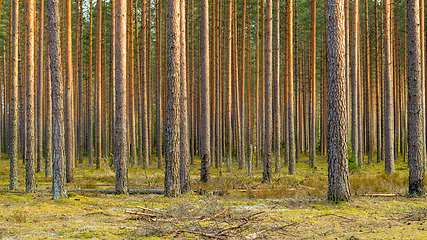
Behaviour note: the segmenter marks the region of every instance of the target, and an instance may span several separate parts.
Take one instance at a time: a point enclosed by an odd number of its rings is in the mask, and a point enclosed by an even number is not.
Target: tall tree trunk
[[[116,59],[115,68],[115,81],[116,99],[115,132],[115,140],[114,159],[116,171],[116,179],[115,186],[116,194],[128,194],[128,170],[127,166],[128,162],[127,124],[127,83],[126,78],[127,74],[126,67],[126,61],[127,59],[126,52],[127,16],[127,7],[126,0],[114,0],[115,9],[111,9],[115,11],[115,29],[115,61]]]
[[[228,12],[227,43],[227,83],[226,102],[227,106],[226,111],[226,140],[227,162],[227,171],[231,171],[232,149],[232,117],[231,113],[232,109],[232,93],[231,89],[232,81],[232,77],[231,72],[232,66],[231,61],[232,63],[232,11],[233,7],[232,0],[229,0],[228,8]]]
[[[288,0],[289,9],[288,12],[288,23],[289,27],[288,40],[288,80],[289,78],[288,87],[288,120],[289,154],[289,175],[296,175],[296,169],[295,146],[295,129],[294,118],[295,120],[294,111],[294,89],[293,64],[294,66],[293,59],[293,0]]]
[[[162,39],[161,32],[162,0],[158,0],[156,7],[157,12],[156,15],[156,130],[156,142],[157,168],[160,169],[162,164],[162,124],[162,98],[161,73],[162,69],[161,62],[161,43]]]
[[[326,4],[327,38],[327,62],[328,105],[327,103],[328,111],[328,199],[331,201],[348,201],[350,196],[347,143],[347,113],[346,90],[347,86],[346,81],[345,45],[344,0],[327,0]]]
[[[141,38],[142,42],[141,51],[141,74],[142,78],[141,87],[142,100],[141,104],[142,116],[142,135],[143,159],[143,167],[146,168],[149,162],[149,141],[148,120],[149,116],[148,115],[148,106],[147,102],[149,97],[148,92],[148,87],[147,79],[148,77],[146,69],[147,67],[146,63],[147,53],[146,23],[146,5],[144,1],[142,3],[142,12],[141,17],[143,26],[141,30]]]
[[[385,143],[384,145],[385,157],[385,172],[391,174],[395,172],[394,161],[394,139],[393,96],[392,62],[391,55],[391,31],[390,4],[390,0],[384,0],[383,4],[384,8],[384,129],[383,127]]]
[[[191,191],[190,179],[189,154],[189,148],[188,115],[187,82],[187,77],[186,73],[187,69],[186,60],[186,30],[185,7],[185,0],[180,0],[180,15],[181,13],[180,22],[181,35],[180,38],[180,72],[181,82],[180,91],[181,89],[180,104],[181,107],[180,112],[180,184],[182,193],[187,193]]]
[[[12,5],[12,13],[11,17],[12,25],[12,55],[12,63],[11,70],[12,68],[11,83],[11,95],[10,124],[11,128],[10,141],[10,181],[9,190],[16,190],[18,187],[18,165],[17,167],[18,159],[18,100],[18,66],[19,56],[18,52],[19,38],[19,32],[18,28],[19,22],[19,0],[13,0]]]
[[[310,74],[310,89],[311,93],[310,100],[310,124],[309,155],[309,163],[312,168],[316,167],[316,160],[315,162],[316,154],[316,146],[317,148],[316,139],[317,141],[316,132],[317,134],[316,127],[316,109],[317,105],[316,78],[316,0],[311,0],[311,54],[310,65],[311,69]]]
[[[201,0],[201,17],[200,36],[201,68],[201,120],[200,131],[201,141],[201,154],[200,152],[201,160],[201,181],[205,182],[209,181],[210,177],[210,167],[209,169],[210,161],[210,118],[209,79],[209,21],[208,11],[209,12],[208,0]]]
[[[383,84],[380,84],[380,64],[379,53],[380,55],[379,46],[378,25],[378,4],[379,3],[375,2],[375,46],[376,52],[375,56],[376,76],[376,94],[377,116],[377,163],[380,163],[382,159],[381,160],[382,144],[382,111],[381,96],[381,92],[382,92],[380,88]]]
[[[423,118],[424,112],[424,107],[422,104],[423,93],[422,84],[422,59],[421,48],[420,25],[420,17],[424,16],[419,14],[419,0],[408,0],[407,5],[408,55],[408,130],[408,145],[409,183],[409,197],[415,197],[424,196],[425,194],[424,178],[425,166],[425,161],[424,124],[425,122]]]
[[[43,76],[44,66],[44,40],[43,36],[44,30],[44,1],[41,1],[39,5],[40,8],[39,13],[39,41],[38,72],[38,81],[37,107],[37,172],[41,172],[41,163],[43,159],[43,101],[43,82],[44,74]]]
[[[93,58],[92,59],[93,52],[92,48],[93,42],[92,38],[93,34],[93,20],[92,15],[93,10],[92,5],[92,1],[89,1],[89,5],[90,9],[89,16],[90,20],[89,21],[90,26],[89,29],[89,64],[88,69],[89,67],[88,76],[88,109],[87,108],[88,114],[88,119],[87,117],[88,123],[87,122],[88,128],[88,148],[89,162],[89,166],[91,166],[93,162],[93,117],[92,119],[93,113],[93,108],[92,91],[93,87],[92,86]]]
[[[101,136],[101,86],[102,70],[101,63],[102,65],[101,54],[101,44],[102,38],[101,34],[102,18],[102,0],[97,0],[96,38],[95,63],[95,96],[94,122],[95,126],[95,154],[96,168],[101,168],[101,157],[102,159],[101,150],[102,141]]]
[[[66,181],[65,154],[65,140],[64,136],[65,132],[64,125],[64,102],[63,95],[64,97],[62,73],[60,33],[60,21],[58,1],[52,0],[48,0],[49,43],[50,55],[50,65],[52,85],[52,127],[53,159],[52,198],[57,199],[67,197],[67,194],[65,186]]]
[[[26,152],[25,156],[26,168],[26,192],[35,192],[36,188],[35,179],[35,157],[36,159],[35,150],[35,121],[34,110],[35,108],[34,103],[35,73],[35,36],[34,32],[35,26],[35,8],[36,4],[34,0],[28,0],[26,6],[26,13],[27,17],[26,26],[27,35],[26,44],[27,46],[26,59],[27,72],[26,76],[27,86],[27,101],[26,126],[27,124],[26,133]]]
[[[65,71],[66,75],[65,84],[65,92],[66,96],[65,107],[65,144],[66,166],[66,176],[67,182],[73,182],[73,175],[74,149],[74,115],[73,98],[74,94],[73,87],[74,86],[73,79],[72,45],[71,20],[71,0],[66,0],[66,36],[66,40],[65,44],[66,48],[65,55]]]
[[[281,100],[280,91],[280,47],[280,1],[276,0],[275,3],[275,18],[274,43],[274,48],[273,81],[273,85],[274,97],[273,101],[274,107],[274,144],[275,166],[275,171],[276,173],[280,171],[280,155],[281,147],[280,143],[281,137],[281,125],[280,116],[281,112],[280,107],[280,98]]]
[[[366,106],[367,112],[365,115],[367,131],[367,135],[368,159],[368,164],[372,163],[373,159],[374,137],[373,111],[372,107],[373,105],[372,97],[371,80],[371,68],[370,55],[369,20],[369,4],[368,0],[365,0],[365,15],[366,29],[365,40],[366,50],[365,55],[366,60],[365,79],[367,87],[367,100],[366,102],[368,106]]]
[[[359,128],[358,114],[359,105],[358,101],[359,87],[359,77],[360,79],[359,70],[359,0],[355,0],[353,10],[353,25],[354,23],[353,30],[353,51],[352,55],[353,59],[352,68],[352,149],[354,158],[358,161],[359,159],[359,132],[358,128]],[[358,163],[360,167],[360,163],[358,162]]]
[[[165,147],[166,147],[165,156],[166,167],[165,170],[165,195],[172,197],[180,196],[179,164],[180,158],[180,129],[179,125],[180,121],[180,87],[181,83],[180,68],[180,16],[180,0],[168,0],[168,37],[167,42],[168,46],[167,53],[168,57],[167,64],[168,75],[167,94],[167,105]]]
[[[265,26],[266,24],[265,33],[265,83],[265,100],[264,104],[265,108],[265,131],[263,163],[263,176],[262,181],[265,183],[271,182],[272,178],[271,173],[272,132],[272,81],[273,81],[272,76],[272,16],[272,0],[267,0],[265,10]]]

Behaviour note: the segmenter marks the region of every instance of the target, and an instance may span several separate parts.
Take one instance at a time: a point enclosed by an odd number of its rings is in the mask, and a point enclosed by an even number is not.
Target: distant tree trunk
[[[373,117],[373,110],[372,108],[373,104],[372,100],[371,77],[371,68],[370,55],[369,20],[369,4],[368,0],[365,0],[365,19],[366,25],[365,34],[365,42],[366,48],[365,52],[366,64],[366,69],[364,70],[367,89],[367,94],[366,92],[367,100],[366,99],[367,106],[365,107],[367,110],[365,116],[366,121],[367,135],[366,137],[368,150],[368,164],[372,163],[373,158],[374,138],[373,140],[374,135],[373,134],[374,130]]]
[[[95,120],[94,122],[95,126],[95,154],[96,168],[101,168],[101,160],[102,156],[101,147],[102,143],[101,134],[101,85],[102,72],[101,45],[102,38],[101,34],[102,20],[102,0],[97,0],[97,8],[96,31],[96,36],[95,69],[95,88],[94,86],[95,94]]]
[[[18,66],[19,56],[18,52],[19,38],[19,32],[18,28],[19,22],[19,0],[13,0],[12,5],[12,14],[11,18],[12,24],[12,63],[11,70],[12,68],[11,85],[11,103],[10,124],[11,128],[10,135],[10,181],[9,190],[16,190],[18,187],[18,168],[17,164],[18,160],[18,100]]]
[[[272,132],[272,80],[272,28],[272,0],[266,0],[265,17],[265,47],[265,87],[265,124],[265,131],[263,163],[263,176],[262,181],[265,183],[271,182],[272,178],[271,173]]]
[[[57,199],[67,197],[67,194],[65,186],[66,181],[65,164],[65,158],[64,117],[63,81],[62,76],[61,49],[60,38],[60,21],[58,1],[52,0],[48,0],[49,43],[50,53],[50,65],[52,85],[52,107],[53,111],[52,115],[53,125],[52,123],[53,137],[52,141],[53,149],[53,159],[52,198]]]
[[[316,0],[311,0],[311,56],[310,65],[311,69],[310,74],[310,89],[311,93],[310,100],[310,123],[309,156],[309,163],[312,168],[316,167],[316,160],[315,162],[316,154],[316,146],[317,148],[316,139],[317,141],[316,132],[317,134],[316,127],[316,109],[317,105],[316,78]]]
[[[201,182],[208,182],[210,178],[210,167],[209,169],[210,161],[210,118],[209,79],[209,35],[209,18],[208,14],[209,10],[208,0],[201,0],[201,20],[200,33],[201,71],[201,123],[200,127],[201,133],[201,154],[200,152],[201,160]]]
[[[36,189],[35,178],[35,149],[35,123],[34,108],[35,110],[34,101],[34,93],[35,83],[34,85],[35,76],[34,71],[35,73],[35,36],[34,32],[35,26],[35,8],[36,4],[34,0],[28,0],[26,6],[26,12],[27,20],[26,24],[27,36],[26,42],[27,48],[26,59],[27,72],[26,76],[27,84],[27,109],[26,118],[27,122],[26,137],[26,183],[26,192],[34,193]]]
[[[78,129],[76,129],[77,133],[77,152],[76,152],[79,163],[83,163],[83,145],[84,123],[84,119],[83,108],[84,100],[83,96],[84,92],[83,87],[83,76],[82,69],[83,65],[82,52],[82,35],[83,31],[82,26],[83,19],[80,14],[81,8],[81,0],[76,0],[76,4],[77,26],[77,50],[76,48],[77,54],[77,71],[78,97],[79,101],[78,102]]]
[[[288,120],[289,154],[289,175],[296,175],[296,169],[295,146],[295,126],[294,121],[295,117],[294,112],[294,80],[293,73],[294,75],[293,68],[294,65],[293,60],[293,0],[288,0],[289,9],[288,12],[288,20],[287,22],[289,26],[288,41],[288,56],[289,54],[288,63],[288,77],[289,81],[288,94]]]
[[[111,70],[110,71],[111,75],[110,77],[111,81],[110,92],[111,93],[110,100],[111,98],[110,107],[110,137],[111,141],[110,144],[110,148],[113,153],[113,164],[116,168],[116,159],[114,158],[115,154],[115,145],[116,113],[116,13],[117,15],[116,6],[116,0],[111,0],[111,17],[112,15],[111,22],[111,53],[110,57],[111,67],[110,65]]]
[[[359,77],[360,79],[359,72],[359,0],[355,0],[353,10],[353,17],[354,21],[353,32],[353,52],[352,57],[353,55],[352,72],[352,148],[354,159],[359,160],[359,133],[358,126],[359,128],[358,113],[359,105],[358,101],[359,87]],[[358,162],[358,163],[360,167],[360,163]]]
[[[38,80],[37,109],[37,172],[41,172],[41,163],[43,159],[43,91],[43,82],[44,77],[43,73],[44,67],[44,40],[43,36],[44,30],[44,1],[41,1],[39,5],[40,8],[39,13],[39,47],[38,52],[39,50],[38,63]]]
[[[156,134],[156,144],[157,166],[159,170],[162,165],[162,123],[162,98],[161,73],[162,69],[161,62],[161,43],[162,39],[161,32],[162,0],[158,0],[156,7],[157,12],[156,15],[156,129],[157,127]]]
[[[180,0],[168,0],[168,35],[167,43],[168,47],[167,56],[168,56],[167,63],[168,76],[167,93],[167,114],[166,116],[165,157],[166,166],[165,171],[165,195],[172,197],[176,197],[181,194],[179,177],[180,147],[180,89],[181,81],[180,73],[181,69],[180,62]]]
[[[142,84],[141,90],[142,98],[141,106],[142,114],[142,137],[141,142],[142,140],[143,154],[143,167],[146,168],[149,160],[149,144],[148,117],[149,119],[148,112],[148,106],[147,102],[149,97],[148,92],[148,88],[147,77],[148,79],[146,68],[147,49],[146,26],[146,11],[146,5],[144,1],[142,3],[142,13],[141,15],[143,26],[141,30],[141,38],[142,42],[141,55],[142,56],[141,61],[141,70],[142,80],[141,84]]]
[[[281,100],[280,91],[280,47],[280,1],[276,0],[275,3],[275,19],[274,42],[274,53],[273,75],[274,107],[274,144],[275,166],[275,172],[278,173],[281,167],[280,160],[280,155],[281,147],[280,143],[281,137],[281,124],[280,117],[281,113],[280,106],[280,98]]]
[[[93,52],[92,48],[93,42],[92,38],[93,34],[93,27],[92,14],[93,10],[92,5],[92,1],[89,1],[90,13],[89,15],[90,19],[89,24],[90,22],[89,33],[89,64],[88,69],[89,67],[88,76],[88,110],[88,124],[87,122],[88,128],[88,148],[89,162],[89,166],[91,166],[93,162],[93,120],[92,115],[93,117],[92,91],[93,86],[92,88],[93,57],[92,59]]]
[[[127,7],[126,0],[114,0],[115,8],[115,41],[116,48],[115,51],[115,77],[116,102],[115,129],[115,140],[114,159],[116,171],[116,179],[115,186],[116,194],[128,194],[128,170],[127,166],[128,162],[127,124],[127,90],[127,83],[126,78],[127,74],[126,67],[126,62],[127,58],[126,54],[127,14]]]
[[[232,106],[232,93],[231,89],[232,81],[231,71],[232,67],[231,63],[232,61],[232,17],[232,0],[229,0],[228,8],[228,12],[227,43],[227,79],[226,106],[227,104],[226,111],[226,140],[227,162],[227,171],[231,171],[232,147],[232,117],[231,113],[232,109],[231,104]]]
[[[385,142],[384,146],[385,154],[385,172],[391,174],[395,172],[394,161],[394,134],[393,103],[393,84],[392,73],[391,44],[390,5],[390,0],[384,0],[383,4],[384,6],[384,129],[384,136]]]
[[[347,137],[347,118],[346,85],[345,41],[344,6],[344,0],[327,0],[326,5],[327,39],[327,63],[328,105],[328,175],[328,199],[331,201],[349,201],[350,197],[349,175],[348,166]]]
[[[46,130],[45,136],[46,140],[46,145],[45,149],[46,153],[45,164],[45,177],[52,177],[52,87],[50,65],[50,51],[49,44],[46,48],[46,118],[45,122],[46,122],[45,126]],[[46,42],[49,43],[49,35],[48,33]]]
[[[71,0],[66,0],[66,37],[65,48],[66,46],[65,57],[65,71],[66,75],[65,84],[65,92],[66,96],[65,107],[65,142],[66,164],[66,176],[67,182],[73,182],[73,175],[74,149],[74,115],[73,98],[74,94],[73,87],[74,86],[73,79],[72,47],[71,16]]]
[[[129,140],[131,156],[131,167],[135,167],[137,158],[136,149],[136,139],[135,135],[136,131],[135,117],[134,114],[135,110],[134,101],[134,48],[133,25],[133,0],[128,0],[128,9],[127,7],[128,14],[127,18],[128,24],[128,29],[127,27],[128,35],[127,39],[128,43],[127,47],[128,49],[127,71],[128,89],[128,115],[129,119],[128,120]]]
[[[185,4],[185,0],[180,0],[180,15],[181,13],[180,22],[181,35],[180,38],[180,72],[181,82],[180,91],[181,89],[180,104],[181,107],[180,112],[180,184],[182,193],[187,193],[191,191],[190,179],[189,154],[189,142],[188,115],[187,82],[187,78],[186,74],[187,68],[186,61],[186,33]]]
[[[378,23],[378,4],[379,3],[375,2],[375,44],[376,52],[375,56],[376,74],[376,88],[377,120],[377,163],[380,163],[382,159],[381,160],[382,144],[382,113],[381,94],[381,90],[382,84],[380,84],[380,61],[379,56],[380,52],[379,47]]]
[[[409,197],[419,197],[425,195],[424,176],[425,167],[424,132],[424,121],[423,117],[424,113],[424,107],[422,103],[423,94],[421,73],[422,69],[421,46],[420,27],[419,0],[409,0],[407,3],[408,51],[408,130],[408,150],[409,178]],[[421,20],[424,21],[423,17]]]

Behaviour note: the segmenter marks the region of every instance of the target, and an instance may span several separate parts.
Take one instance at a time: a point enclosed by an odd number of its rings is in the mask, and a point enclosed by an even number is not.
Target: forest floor
[[[408,166],[401,158],[396,160],[396,173],[392,175],[383,174],[384,163],[376,163],[368,165],[361,169],[351,167],[352,171],[350,178],[352,202],[334,204],[326,200],[327,188],[327,166],[325,157],[318,157],[317,169],[311,169],[308,165],[308,159],[302,156],[297,166],[297,176],[288,176],[286,167],[274,175],[273,184],[261,184],[262,170],[254,170],[251,177],[247,176],[246,171],[235,169],[229,172],[211,167],[211,180],[209,184],[203,184],[198,181],[200,172],[199,161],[191,168],[192,189],[199,191],[174,199],[159,195],[134,195],[120,196],[85,192],[84,189],[114,189],[114,173],[111,169],[96,170],[88,166],[87,161],[83,164],[78,164],[74,172],[74,182],[67,185],[70,197],[54,201],[50,199],[51,178],[45,178],[43,173],[36,173],[36,179],[38,192],[34,194],[25,194],[25,170],[21,160],[19,164],[19,189],[12,192],[8,191],[9,178],[9,166],[7,157],[2,154],[0,170],[0,239],[50,239],[63,238],[80,239],[84,238],[105,239],[156,239],[173,238],[190,239],[194,238],[207,239],[402,239],[425,239],[427,235],[427,198],[410,199],[406,197],[408,182]],[[133,168],[129,170],[129,189],[163,189],[164,171],[156,170],[154,161],[149,170]],[[218,191],[210,190],[225,190],[217,196]]]

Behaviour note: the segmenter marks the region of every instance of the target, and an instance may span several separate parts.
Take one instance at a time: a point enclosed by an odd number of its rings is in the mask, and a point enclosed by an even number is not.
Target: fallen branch
[[[274,206],[269,209],[259,212],[255,213],[245,217],[235,218],[231,220],[243,220],[247,221],[251,218],[258,215],[266,213],[277,207],[277,206],[278,205]]]
[[[398,193],[373,193],[369,194],[363,194],[359,196],[370,197],[393,197],[404,196],[404,194]]]
[[[133,190],[129,190],[129,194],[164,194],[164,190],[160,189],[137,189]],[[80,189],[76,190],[70,190],[67,192],[75,192],[79,193],[81,192],[92,193],[111,194],[116,194],[116,192],[115,190],[107,189],[103,190],[91,189]]]
[[[220,236],[218,236],[211,234],[200,232],[193,231],[187,230],[181,230],[177,232],[177,234],[186,233],[193,234],[205,237],[217,239],[226,240]]]
[[[314,217],[318,217],[316,218],[327,216],[333,216],[345,219],[349,221],[353,221],[353,219],[348,218],[344,216],[339,215],[331,213],[327,214],[325,214],[313,216]]]

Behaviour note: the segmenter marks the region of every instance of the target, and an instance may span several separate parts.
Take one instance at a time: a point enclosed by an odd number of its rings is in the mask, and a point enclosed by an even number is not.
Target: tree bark
[[[35,6],[36,4],[34,0],[28,0],[26,7],[27,22],[26,23],[27,28],[26,29],[27,33],[26,46],[26,64],[27,70],[26,74],[27,88],[27,98],[26,127],[26,152],[25,156],[26,168],[26,192],[34,193],[36,189],[35,178],[35,161],[36,157],[35,152],[35,119],[34,112],[35,108],[34,103],[35,93],[34,95],[35,83],[34,85],[35,77],[35,36],[34,32],[35,26]]]
[[[126,62],[127,58],[126,53],[127,13],[127,7],[126,0],[114,0],[115,22],[115,61],[116,59],[115,68],[115,91],[116,99],[115,132],[115,140],[114,159],[116,171],[116,177],[115,188],[116,194],[128,194],[128,170],[127,166],[128,162],[127,124],[127,99]]]
[[[179,147],[180,145],[180,84],[181,86],[180,66],[180,0],[168,0],[168,34],[167,43],[168,47],[167,52],[168,59],[167,60],[168,81],[167,86],[167,106],[166,125],[165,148],[165,160],[166,164],[165,173],[165,195],[172,197],[176,197],[180,195],[179,165],[180,157]]]
[[[383,4],[384,6],[384,137],[385,141],[384,145],[385,157],[385,173],[391,174],[395,172],[394,161],[394,134],[393,93],[392,64],[391,53],[391,45],[390,6],[390,0],[384,0]]]
[[[201,146],[201,182],[208,182],[210,178],[210,118],[209,79],[209,22],[209,18],[208,14],[209,10],[208,0],[201,0],[201,17],[200,36],[201,68],[201,105],[200,134],[201,138],[200,142]]]
[[[64,101],[63,97],[64,95],[62,73],[60,33],[60,21],[58,1],[52,0],[48,0],[48,11],[49,33],[50,63],[52,86],[52,127],[53,159],[52,198],[57,199],[67,197],[67,192],[65,187],[66,179],[65,156],[65,140],[64,135],[65,131],[64,126]]]
[[[344,6],[344,0],[327,0],[326,5],[327,37],[327,60],[328,64],[327,73],[328,94],[327,98],[328,116],[328,199],[331,201],[349,201],[350,197],[347,144],[347,118],[346,85],[345,41]]]
[[[71,0],[66,0],[66,28],[65,32],[66,32],[65,42],[66,48],[65,55],[65,72],[66,76],[65,83],[65,92],[66,96],[65,105],[65,143],[66,165],[66,178],[68,183],[73,181],[73,175],[74,149],[74,113],[73,98],[74,94],[73,87],[74,86],[73,79],[72,45],[71,20]]]
[[[310,65],[311,69],[310,74],[310,89],[311,93],[310,100],[310,128],[309,151],[309,163],[312,168],[316,167],[316,146],[317,148],[316,139],[317,141],[316,132],[317,134],[316,127],[316,109],[317,105],[316,78],[316,0],[311,0],[311,54]]]
[[[409,179],[409,197],[419,197],[425,195],[424,176],[425,167],[424,150],[425,145],[424,140],[424,121],[423,117],[424,113],[424,107],[422,104],[423,93],[422,84],[422,68],[420,26],[419,0],[407,0],[407,7],[408,53],[408,130],[408,151]]]
[[[265,51],[265,100],[264,104],[265,114],[265,131],[263,163],[263,176],[262,181],[265,183],[271,182],[272,178],[271,173],[271,165],[272,143],[272,80],[273,82],[272,75],[272,35],[272,0],[267,0],[265,10],[265,47],[264,45]]]
[[[16,190],[18,187],[18,165],[17,167],[18,159],[18,100],[18,66],[19,56],[18,52],[19,38],[19,32],[18,28],[19,22],[19,0],[13,0],[12,5],[12,13],[11,17],[12,23],[12,53],[12,63],[11,70],[12,68],[11,83],[11,103],[10,124],[11,128],[10,135],[10,181],[9,190]]]

